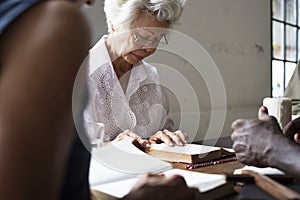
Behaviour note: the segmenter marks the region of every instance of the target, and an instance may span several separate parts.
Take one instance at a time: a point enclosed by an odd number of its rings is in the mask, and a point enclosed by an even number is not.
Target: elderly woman
[[[105,0],[104,10],[106,15],[109,34],[102,37],[94,47],[90,51],[89,83],[90,97],[90,101],[85,113],[85,121],[89,122],[105,124],[105,141],[117,141],[127,137],[131,137],[138,140],[141,145],[147,146],[151,143],[157,143],[164,142],[170,146],[177,145],[182,145],[187,142],[187,134],[179,130],[175,131],[173,122],[169,116],[169,109],[168,100],[159,82],[159,77],[155,67],[144,61],[144,59],[154,53],[161,39],[165,39],[165,35],[168,29],[178,21],[182,13],[184,4],[184,0]]]

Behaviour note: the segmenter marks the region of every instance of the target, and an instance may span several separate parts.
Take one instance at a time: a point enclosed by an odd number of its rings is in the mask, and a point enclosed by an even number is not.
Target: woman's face
[[[161,22],[148,13],[142,12],[137,19],[131,26],[131,28],[126,37],[126,47],[122,50],[121,55],[125,61],[131,64],[136,64],[145,58],[154,53],[159,43],[162,38],[166,33],[169,26],[169,24]]]

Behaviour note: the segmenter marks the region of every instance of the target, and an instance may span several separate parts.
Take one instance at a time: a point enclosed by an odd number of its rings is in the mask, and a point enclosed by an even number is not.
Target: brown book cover
[[[223,156],[233,155],[235,154],[233,150],[221,147],[208,146],[204,145],[192,144],[187,144],[183,146],[178,146],[170,147],[163,143],[161,144],[155,144],[151,146],[152,147],[146,149],[146,152],[150,155],[156,158],[167,161],[172,162],[195,163],[206,162],[204,161],[215,160],[221,158],[225,157]]]

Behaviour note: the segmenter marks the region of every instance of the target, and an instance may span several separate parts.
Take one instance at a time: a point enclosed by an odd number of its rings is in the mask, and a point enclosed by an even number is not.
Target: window
[[[272,31],[272,96],[274,97],[283,96],[286,87],[296,67],[297,62],[300,58],[299,55],[300,39],[299,41],[300,33],[299,29],[300,23],[300,17],[299,13],[300,7],[300,0],[271,0],[272,10],[272,17],[271,21]]]

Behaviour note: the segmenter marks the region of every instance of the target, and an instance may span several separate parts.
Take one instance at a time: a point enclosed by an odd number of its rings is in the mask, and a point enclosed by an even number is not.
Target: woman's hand
[[[113,143],[116,142],[120,141],[126,138],[129,138],[133,140],[133,145],[134,143],[137,147],[138,145],[138,144],[142,146],[142,148],[145,148],[150,146],[150,142],[147,140],[143,139],[135,133],[133,131],[129,130],[126,130],[121,133],[112,141]],[[137,145],[134,141],[137,141],[138,143]]]
[[[169,146],[174,146],[174,144],[180,146],[182,146],[187,143],[187,139],[188,135],[182,131],[180,130],[174,131],[176,132],[171,132],[165,129],[166,130],[160,131],[159,131],[155,134],[149,138],[149,142],[153,144],[154,143],[160,143],[164,142],[165,143]]]
[[[300,117],[297,118],[287,124],[283,129],[283,131],[284,135],[285,135],[293,140],[298,143],[300,143]]]

